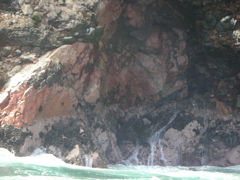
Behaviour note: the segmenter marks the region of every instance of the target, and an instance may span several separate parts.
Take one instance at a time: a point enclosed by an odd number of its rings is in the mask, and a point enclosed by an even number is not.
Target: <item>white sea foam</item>
[[[186,180],[191,179],[219,180],[224,180],[228,179],[235,180],[239,180],[240,178],[239,169],[240,171],[240,166],[226,167],[226,168],[206,166],[200,167],[171,167],[149,166],[127,166],[121,165],[109,166],[109,169],[100,169],[70,165],[66,164],[62,161],[51,155],[44,153],[44,150],[38,149],[34,152],[32,156],[24,157],[15,157],[12,153],[5,149],[0,148],[0,180],[32,180],[30,179],[39,180],[62,180],[85,179],[142,179],[146,180],[169,179],[182,179]],[[6,163],[3,159],[10,159]]]
[[[35,150],[31,156],[21,157],[17,157],[12,153],[6,149],[2,148],[0,148],[0,155],[1,161],[7,162],[6,161],[10,162],[23,163],[31,164],[45,166],[57,166],[66,165],[66,163],[60,159],[56,158],[54,155],[50,154],[46,154],[43,149],[39,149],[39,148]]]
[[[9,151],[8,150],[4,148],[0,148],[0,158],[13,158],[14,156],[14,154]]]

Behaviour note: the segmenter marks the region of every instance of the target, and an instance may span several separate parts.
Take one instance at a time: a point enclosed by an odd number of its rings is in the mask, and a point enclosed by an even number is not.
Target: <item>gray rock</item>
[[[61,15],[61,20],[63,21],[67,21],[71,18],[70,17],[69,13],[65,12],[62,12]]]
[[[24,4],[24,0],[18,0],[18,2],[20,6]]]
[[[237,146],[237,147],[233,149],[229,152],[227,154],[227,158],[230,163],[234,165],[238,165],[240,162],[240,146]]]
[[[58,16],[56,12],[54,11],[50,11],[47,15],[47,16],[49,20],[50,21],[55,20],[57,17]]]
[[[240,30],[237,30],[233,31],[233,37],[236,41],[235,45],[240,45],[240,41],[239,43],[240,37]]]
[[[81,155],[81,150],[78,144],[77,143],[74,147],[68,154],[65,158],[65,159],[69,161],[73,159],[75,159]]]
[[[21,9],[24,15],[31,15],[33,12],[33,10],[30,4],[23,4],[21,7]]]
[[[66,0],[65,3],[68,4],[73,4],[74,3],[73,0]]]
[[[1,54],[2,54],[3,57],[6,57],[11,54],[12,48],[8,46],[6,47],[4,47]]]
[[[73,34],[75,37],[79,36],[79,34],[80,33],[76,32]]]
[[[64,5],[66,3],[62,0],[60,0],[58,1],[59,5]]]
[[[238,20],[236,20],[230,16],[225,16],[227,17],[222,18],[220,22],[216,25],[216,29],[221,32],[224,31],[232,30],[234,27],[237,21]]]
[[[34,47],[32,51],[32,53],[39,54],[41,54],[41,50],[40,47]]]
[[[17,49],[14,53],[15,56],[20,56],[22,53],[23,52],[19,49]]]

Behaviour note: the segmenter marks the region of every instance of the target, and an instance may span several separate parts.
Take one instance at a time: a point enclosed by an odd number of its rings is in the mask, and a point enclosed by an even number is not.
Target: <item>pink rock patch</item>
[[[156,48],[160,47],[161,43],[159,37],[159,33],[160,32],[157,31],[153,32],[150,36],[147,41],[147,46],[153,47]]]
[[[91,67],[93,60],[91,54],[93,46],[89,44],[75,43],[76,44],[61,47],[55,50],[47,56],[43,56],[36,65],[29,68],[29,72],[20,72],[13,77],[12,83],[5,92],[1,93],[0,98],[1,124],[13,124],[16,128],[33,124],[35,120],[39,119],[63,116],[70,116],[76,114],[75,108],[78,103],[78,100],[82,98],[84,90],[89,95],[84,99],[90,102],[94,102],[99,98],[100,80],[100,71],[95,70],[94,73],[88,72],[86,66],[90,64]],[[64,84],[61,85],[53,82],[51,86],[42,85],[36,89],[31,85],[27,84],[28,80],[34,77],[36,82],[40,80],[36,78],[37,73],[42,74],[53,65],[58,63],[62,64],[64,68],[62,76],[62,80]],[[41,80],[46,82],[46,79]],[[40,81],[39,84],[43,84]],[[97,85],[97,88],[93,88]]]

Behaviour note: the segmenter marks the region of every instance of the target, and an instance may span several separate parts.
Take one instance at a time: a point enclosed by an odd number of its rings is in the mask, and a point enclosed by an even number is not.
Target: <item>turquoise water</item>
[[[170,167],[148,166],[127,166],[119,165],[109,166],[109,169],[102,169],[83,167],[71,165],[65,163],[52,155],[48,154],[42,154],[25,157],[16,157],[12,154],[6,150],[0,148],[0,180],[42,180],[64,180],[87,179],[140,179],[145,180],[150,179],[155,180],[159,179],[168,180],[233,180],[240,180],[240,166],[235,166],[223,168],[206,166],[200,167]]]

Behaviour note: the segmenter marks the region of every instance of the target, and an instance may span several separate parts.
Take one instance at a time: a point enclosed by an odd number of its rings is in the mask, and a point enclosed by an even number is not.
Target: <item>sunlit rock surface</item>
[[[92,45],[78,43],[73,45],[63,46],[56,50],[47,54],[39,59],[37,63],[29,65],[22,69],[21,71],[11,78],[5,86],[1,95],[1,113],[2,124],[10,124],[19,127],[32,124],[35,119],[40,119],[51,118],[60,116],[75,115],[74,109],[77,105],[79,99],[84,95],[93,102],[96,99],[90,97],[89,93],[83,90],[88,88],[90,92],[94,87],[85,87],[88,79],[93,80],[94,73],[90,74],[86,68],[87,65],[91,66],[93,62],[90,55],[92,49]],[[95,90],[91,93],[91,97],[98,93],[99,87],[95,87]],[[97,83],[94,85],[98,86]]]

